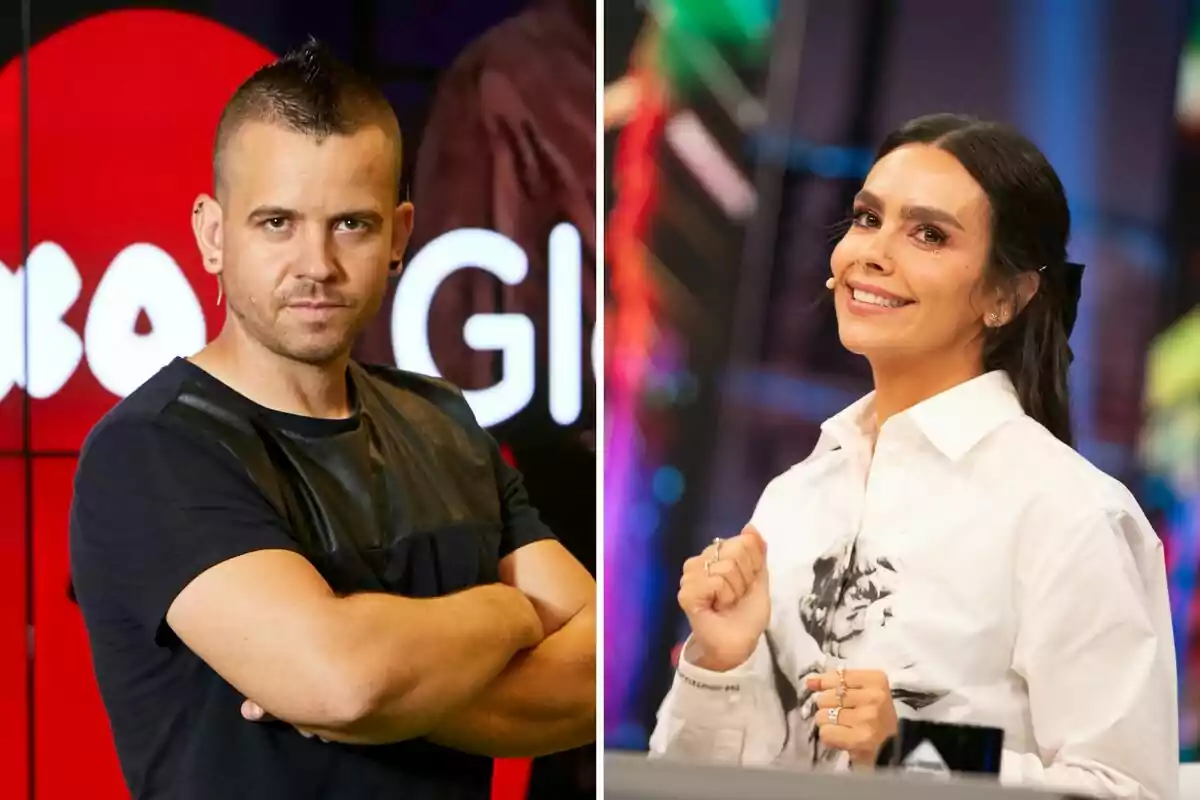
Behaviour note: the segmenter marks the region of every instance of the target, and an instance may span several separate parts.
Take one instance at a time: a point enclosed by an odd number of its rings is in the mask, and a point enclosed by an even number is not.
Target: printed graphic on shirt
[[[800,600],[799,611],[805,629],[823,651],[835,658],[842,658],[842,645],[859,637],[866,629],[867,609],[891,596],[896,569],[886,557],[866,558],[859,554],[856,541],[850,541],[814,562],[812,591]],[[884,626],[892,616],[891,607],[883,607],[879,625]]]
[[[786,718],[796,709],[800,706],[801,698],[796,687],[788,677],[782,664],[781,655],[781,648],[774,635],[769,630],[764,634],[770,656],[775,687],[780,697],[783,712]],[[820,663],[813,663],[804,669],[809,673],[815,672],[820,667]],[[805,700],[813,694],[805,689]],[[803,680],[799,686],[804,686]]]
[[[920,691],[909,689],[893,687],[891,693],[894,701],[902,703],[915,711],[918,711],[939,701],[948,695],[947,691]]]
[[[812,590],[799,601],[800,622],[823,653],[836,660],[844,659],[843,646],[859,638],[867,629],[868,612],[878,604],[883,604],[872,617],[879,628],[885,627],[895,615],[888,599],[894,593],[898,572],[892,561],[885,556],[872,557],[859,552],[857,539],[838,545],[814,562]],[[825,671],[825,664],[811,664],[800,672],[798,683],[802,688],[794,703],[802,708],[800,716],[809,727],[808,738],[812,746],[812,764],[830,765],[838,760],[841,752],[822,747],[819,742],[819,728],[813,723],[817,714],[817,693],[806,690],[805,677]],[[893,687],[892,697],[917,712],[947,696],[947,691],[932,691]],[[913,663],[905,671],[915,668]]]

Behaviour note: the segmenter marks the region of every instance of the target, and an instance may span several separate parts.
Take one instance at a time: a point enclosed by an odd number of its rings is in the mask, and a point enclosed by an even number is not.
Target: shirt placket
[[[864,448],[849,454],[853,465],[853,488],[858,494],[853,498],[852,515],[854,533],[837,566],[837,572],[840,585],[834,602],[825,619],[825,635],[822,642],[822,651],[826,659],[826,672],[845,665],[841,644],[832,633],[838,614],[844,603],[849,586],[848,578],[852,573],[862,534],[867,523],[872,518],[869,514],[873,482],[878,483],[878,461]],[[823,747],[819,740],[819,728],[814,724],[811,729],[812,761],[813,766],[836,761],[841,752]]]

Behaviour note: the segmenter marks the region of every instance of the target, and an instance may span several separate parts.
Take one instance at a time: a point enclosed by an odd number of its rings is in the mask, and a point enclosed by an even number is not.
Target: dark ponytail
[[[1029,140],[1008,126],[958,115],[938,114],[912,120],[886,138],[877,155],[878,159],[904,144],[925,143],[952,154],[986,192],[991,210],[991,252],[984,276],[989,285],[1006,289],[1014,299],[1020,274],[1040,271],[1038,291],[1005,326],[984,329],[984,371],[1004,369],[1013,381],[1025,412],[1065,443],[1072,444],[1067,374],[1072,355],[1067,341],[1077,312],[1081,266],[1067,263],[1066,248],[1070,232],[1070,214],[1061,181],[1042,153]]]

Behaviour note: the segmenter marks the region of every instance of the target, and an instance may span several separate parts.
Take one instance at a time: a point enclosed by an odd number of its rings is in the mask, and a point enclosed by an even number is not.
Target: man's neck
[[[977,358],[925,358],[910,360],[872,360],[875,393],[874,402],[875,430],[879,431],[888,419],[934,396],[975,378],[982,374],[982,367]]]
[[[301,416],[329,419],[343,419],[351,415],[346,373],[349,361],[349,354],[327,364],[315,365],[290,360],[272,352],[237,329],[235,325],[227,324],[217,338],[189,360],[242,395],[260,405],[273,410]]]

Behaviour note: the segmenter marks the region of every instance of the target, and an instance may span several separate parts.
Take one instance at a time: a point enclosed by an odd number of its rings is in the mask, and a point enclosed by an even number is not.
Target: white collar
[[[884,427],[911,425],[921,432],[938,450],[953,461],[958,461],[989,434],[1011,420],[1024,415],[1015,387],[1005,370],[994,370],[955,386],[921,402],[887,420]],[[821,426],[822,434],[813,455],[870,439],[874,434],[874,391],[824,422]]]

